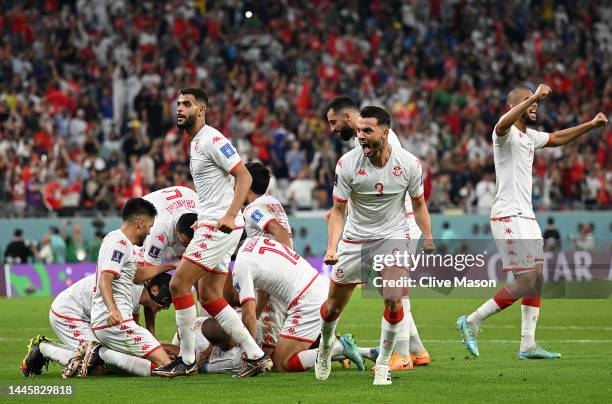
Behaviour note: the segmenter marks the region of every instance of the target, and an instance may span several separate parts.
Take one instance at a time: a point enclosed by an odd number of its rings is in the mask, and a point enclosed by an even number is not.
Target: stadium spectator
[[[560,233],[556,227],[555,222],[553,217],[549,217],[547,220],[547,225],[543,234],[544,243],[544,247],[545,251],[559,251],[561,248],[561,237]]]
[[[8,244],[4,252],[4,257],[5,261],[15,263],[25,263],[29,262],[30,257],[33,257],[32,249],[28,246],[23,238],[23,231],[20,229],[16,229],[14,232],[14,236],[12,241]]]

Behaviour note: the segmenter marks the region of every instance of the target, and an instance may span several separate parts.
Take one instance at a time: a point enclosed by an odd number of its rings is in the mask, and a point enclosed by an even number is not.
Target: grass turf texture
[[[412,299],[413,311],[422,338],[433,359],[431,365],[404,372],[395,372],[392,386],[373,387],[370,371],[360,372],[354,368],[343,370],[336,365],[326,383],[317,381],[312,370],[301,374],[268,374],[249,379],[235,379],[227,375],[198,375],[187,378],[166,379],[119,376],[105,376],[67,380],[61,379],[61,367],[53,362],[42,376],[30,379],[23,378],[19,367],[29,338],[41,334],[56,339],[48,323],[49,298],[0,299],[2,319],[0,326],[0,385],[71,384],[77,393],[71,397],[16,397],[0,396],[0,402],[60,401],[133,402],[300,402],[309,403],[338,402],[456,402],[551,402],[556,401],[611,402],[612,395],[612,300],[544,300],[536,338],[543,348],[563,353],[563,358],[552,361],[519,361],[516,357],[520,335],[520,308],[517,304],[488,320],[479,334],[480,359],[470,359],[453,325],[457,317],[474,309],[481,301],[464,299]],[[360,346],[377,346],[382,308],[381,300],[363,299],[356,293],[339,324],[338,332],[353,332]],[[158,316],[157,331],[163,341],[169,341],[174,331],[174,312],[170,310]]]

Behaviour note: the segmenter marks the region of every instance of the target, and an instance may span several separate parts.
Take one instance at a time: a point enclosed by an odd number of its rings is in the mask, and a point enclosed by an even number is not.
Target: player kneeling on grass
[[[298,372],[314,367],[317,349],[310,349],[317,339],[320,333],[319,309],[326,299],[330,281],[322,276],[301,256],[280,242],[264,237],[246,238],[238,252],[232,275],[233,287],[237,291],[242,313],[242,321],[251,334],[255,337],[257,328],[256,311],[256,290],[261,289],[283,301],[287,308],[287,316],[278,337],[272,359],[276,372]],[[332,347],[332,356],[345,356],[355,363],[360,370],[364,370],[363,357],[351,335],[347,334],[339,338],[338,342]]]
[[[47,366],[50,360],[57,362],[65,366],[70,362],[79,346],[90,341],[97,341],[90,326],[90,315],[94,289],[96,282],[96,275],[90,275],[78,281],[60,293],[52,302],[49,314],[50,325],[63,344],[58,344],[41,335],[34,338],[29,342],[27,354],[22,363],[23,374],[27,377],[41,374],[43,367]],[[146,328],[155,335],[155,316],[158,311],[168,308],[171,302],[171,296],[169,292],[169,285],[170,275],[163,273],[158,275],[145,285],[131,284],[133,311],[133,318],[137,323],[140,312],[140,306],[144,306]],[[106,356],[106,347],[102,351],[102,356]],[[120,361],[117,366],[121,367],[125,361]]]
[[[137,256],[133,245],[142,246],[153,225],[157,212],[153,204],[141,198],[132,198],[127,201],[122,211],[123,222],[120,228],[108,234],[103,240],[97,264],[97,281],[92,302],[91,323],[93,333],[98,342],[89,342],[82,353],[78,352],[64,370],[64,375],[68,377],[77,373],[75,369],[79,369],[82,377],[101,360],[108,363],[125,361],[124,366],[131,369],[131,373],[145,376],[149,375],[152,365],[162,366],[170,363],[170,359],[158,340],[146,329],[138,325],[131,316],[131,295],[130,291],[132,283],[141,283],[171,269],[173,265],[163,265],[156,267],[137,267]],[[106,355],[102,352],[100,344],[107,348]],[[113,359],[115,353],[125,354]]]

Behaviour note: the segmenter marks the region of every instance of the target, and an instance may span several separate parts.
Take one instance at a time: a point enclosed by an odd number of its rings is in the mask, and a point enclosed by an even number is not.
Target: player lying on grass
[[[58,295],[52,303],[49,315],[50,325],[63,344],[58,344],[41,335],[34,338],[30,341],[26,355],[22,363],[22,369],[24,376],[29,377],[41,374],[43,367],[47,366],[50,360],[66,366],[80,345],[95,340],[90,324],[90,314],[96,275],[90,275],[75,283]],[[169,288],[170,275],[163,273],[142,285],[134,284],[132,288],[133,316],[135,322],[139,322],[141,304],[144,310],[146,328],[155,336],[155,318],[157,312],[169,308],[171,299]],[[101,357],[106,359],[106,364],[115,366],[128,372],[132,369],[124,367],[130,362],[129,356],[118,352],[110,353],[107,348],[101,348],[99,353]]]
[[[294,372],[303,371],[314,366],[317,350],[310,348],[320,335],[319,309],[326,298],[329,285],[329,280],[321,276],[305,259],[285,245],[277,241],[263,237],[246,238],[238,252],[232,274],[232,283],[238,297],[226,296],[231,299],[239,301],[242,312],[242,321],[251,334],[256,337],[257,330],[256,309],[256,290],[260,289],[278,298],[286,305],[287,315],[278,337],[272,359],[276,372]],[[364,370],[362,355],[351,334],[341,336],[332,348],[332,356],[345,356],[355,363],[359,369]]]
[[[594,129],[608,125],[608,120],[601,111],[590,121],[575,127],[550,133],[540,132],[527,127],[536,123],[537,103],[545,98],[552,90],[547,86],[540,83],[534,95],[528,88],[520,87],[509,92],[507,103],[511,109],[499,119],[492,134],[497,187],[491,213],[491,230],[501,257],[504,271],[512,271],[514,280],[496,293],[473,313],[459,317],[456,323],[468,351],[475,357],[479,356],[476,336],[481,323],[490,316],[512,305],[516,300],[521,299],[521,310],[522,314],[520,347],[518,355],[519,359],[559,359],[560,354],[546,351],[535,343],[535,332],[540,310],[544,255],[542,234],[532,208],[532,169],[535,149],[564,145]]]
[[[421,340],[412,314],[410,301],[408,296],[404,296],[402,301],[406,324],[406,328],[398,333],[395,350],[389,362],[390,370],[394,371],[411,369],[415,366],[430,365],[431,359]],[[326,115],[331,131],[343,141],[348,142],[352,140],[355,148],[361,148],[357,134],[357,126],[359,115],[358,104],[348,96],[341,96],[334,99],[327,107]],[[406,219],[409,238],[417,242],[411,243],[409,253],[415,254],[417,245],[422,233],[416,222],[410,195],[406,193],[405,201]],[[389,127],[388,142],[392,147],[403,148],[394,130]]]

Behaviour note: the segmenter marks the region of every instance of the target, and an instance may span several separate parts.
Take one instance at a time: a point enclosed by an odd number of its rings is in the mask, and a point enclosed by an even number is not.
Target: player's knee
[[[401,296],[400,298],[394,297],[390,297],[392,298],[385,298],[384,300],[385,308],[386,308],[392,312],[395,312],[399,310],[403,307],[402,305]]]
[[[173,276],[170,281],[169,286],[172,295],[175,296],[179,296],[183,295],[185,291],[184,290],[185,288],[179,278],[175,276]]]

